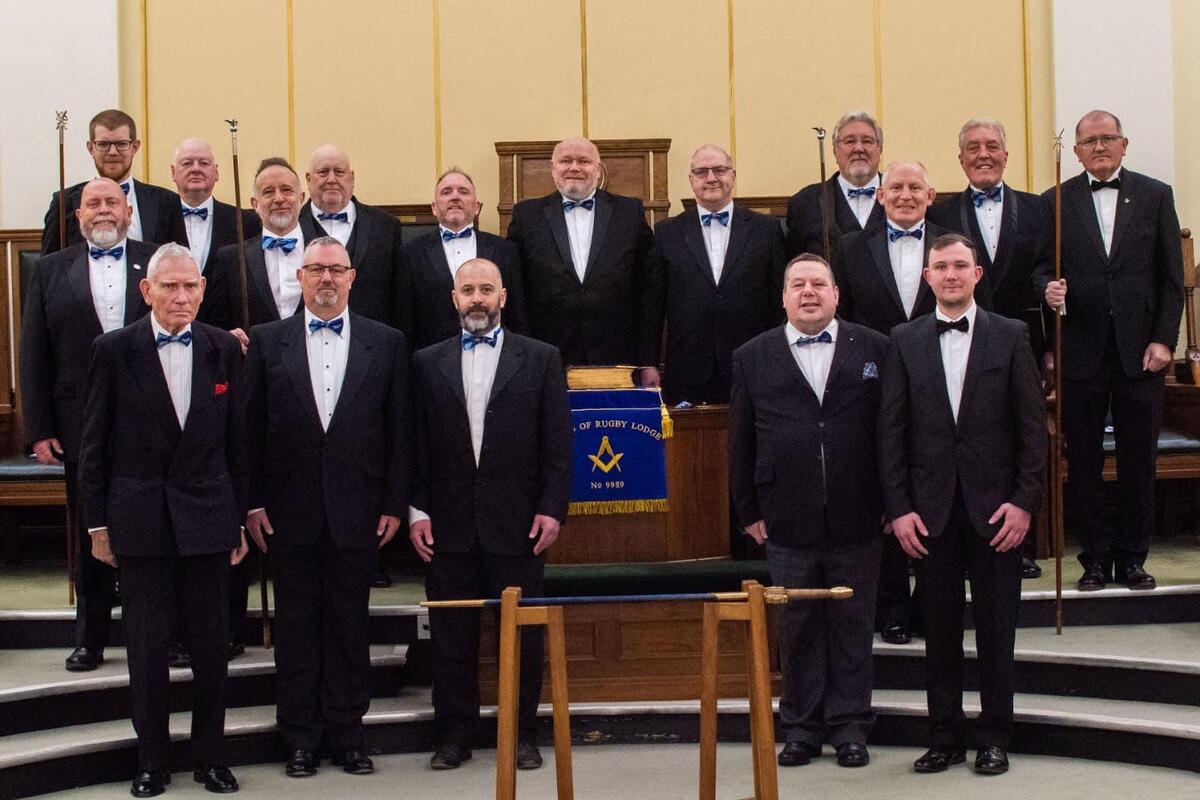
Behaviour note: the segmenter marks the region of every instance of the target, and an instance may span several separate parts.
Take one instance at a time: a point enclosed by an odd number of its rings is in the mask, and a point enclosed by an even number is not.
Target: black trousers
[[[910,586],[909,573],[910,560],[894,535],[885,535],[881,550],[876,602],[875,628],[882,631],[885,627],[896,624],[911,628],[913,624],[913,591]]]
[[[784,611],[780,641],[783,684],[780,706],[781,725],[787,741],[801,741],[819,748],[825,740],[836,746],[846,743],[864,744],[875,717],[871,703],[873,679],[872,647],[875,597],[883,536],[879,534],[863,540],[847,542],[828,539],[820,544],[797,547],[780,546],[768,539],[766,549],[772,583],[790,588],[827,588],[838,585],[850,586],[855,594],[847,601],[791,601]]]
[[[364,748],[362,720],[370,705],[369,596],[376,555],[375,548],[336,548],[325,528],[318,543],[305,546],[269,545],[274,568],[275,625],[274,629],[277,672],[277,722],[288,750],[325,748],[334,752]]]
[[[229,642],[243,644],[250,640],[250,627],[247,619],[248,597],[248,588],[253,575],[257,570],[258,558],[262,557],[252,544],[250,550],[242,561],[230,567],[230,590],[228,599],[229,611]],[[187,615],[183,607],[182,598],[177,598],[175,627],[173,637],[174,643],[183,643],[186,638]]]
[[[117,579],[117,570],[94,558],[91,553],[91,539],[78,505],[78,463],[64,462],[64,468],[68,511],[74,528],[70,535],[76,536],[78,551],[74,576],[76,597],[75,646],[93,649],[102,649],[107,646],[110,640],[112,602]]]
[[[1013,670],[1016,623],[1020,596],[1021,572],[1020,547],[1000,554],[971,526],[961,497],[957,495],[949,523],[940,534],[922,539],[929,554],[916,561],[918,597],[925,623],[927,697],[933,746],[965,747],[965,718],[962,706],[963,678],[963,619],[965,603],[964,572],[969,571],[974,619],[982,713],[975,728],[979,745],[1010,746],[1013,715]]]
[[[139,558],[119,555],[123,600],[123,619],[127,641],[133,723],[139,741],[139,764],[142,769],[161,769],[169,766],[169,687],[167,654],[171,632],[171,613],[179,596],[187,616],[186,637],[194,675],[191,737],[193,761],[197,764],[225,764],[224,742],[225,690],[227,671],[226,647],[228,619],[226,602],[229,578],[229,553],[222,552],[208,555],[167,558]]]
[[[1118,569],[1144,564],[1154,526],[1154,478],[1157,443],[1163,412],[1165,370],[1129,379],[1122,370],[1111,325],[1102,369],[1092,380],[1063,380],[1063,427],[1066,441],[1069,477],[1065,494],[1066,508],[1081,543],[1080,561],[1086,566],[1097,564],[1106,572],[1115,564]],[[1104,425],[1110,408],[1113,420],[1117,467],[1118,524],[1115,528],[1104,521],[1105,494],[1102,477]]]
[[[430,621],[434,663],[433,695],[436,735],[442,743],[472,747],[479,723],[479,699],[478,668],[480,632],[480,611],[469,609],[431,609]],[[477,548],[467,553],[434,553],[425,582],[429,600],[469,599],[479,597],[497,598],[507,586],[521,587],[524,596],[541,596],[543,592],[544,558],[531,556],[504,556],[485,554]],[[537,729],[537,710],[542,684],[544,642],[541,626],[530,626],[521,628],[518,739],[534,741]]]

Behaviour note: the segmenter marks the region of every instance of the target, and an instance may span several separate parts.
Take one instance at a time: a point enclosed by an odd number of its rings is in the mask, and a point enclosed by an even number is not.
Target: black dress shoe
[[[239,784],[228,767],[210,764],[195,768],[193,775],[194,782],[203,783],[206,790],[213,793],[236,793],[239,789]]]
[[[966,755],[964,749],[945,746],[934,746],[914,762],[914,771],[918,773],[934,773],[946,771],[950,766],[965,762]]]
[[[1126,585],[1130,590],[1151,590],[1156,588],[1156,581],[1154,577],[1145,571],[1141,565],[1133,565],[1122,570],[1119,570],[1117,581]]]
[[[344,772],[355,775],[365,775],[375,773],[373,762],[361,749],[348,749],[333,756],[332,761],[333,766],[341,766]]]
[[[1096,591],[1104,588],[1106,583],[1106,577],[1102,568],[1098,565],[1090,565],[1085,568],[1083,573],[1076,584],[1079,591]]]
[[[975,772],[979,774],[991,775],[1002,774],[1008,771],[1009,763],[1005,750],[999,746],[989,745],[980,748],[977,753],[974,765]]]
[[[472,751],[468,748],[452,743],[447,743],[440,746],[431,758],[430,767],[434,770],[449,770],[458,768],[464,762],[472,759]]]
[[[782,767],[790,767],[801,766],[809,764],[812,758],[819,757],[821,753],[821,748],[802,741],[787,741],[778,755],[777,760],[778,765]]]
[[[1038,564],[1033,559],[1023,556],[1021,569],[1023,579],[1035,579],[1040,578],[1042,574],[1042,570]]]
[[[245,653],[245,645],[240,642],[234,642],[232,641],[228,643],[227,652],[227,660],[231,660]]]
[[[884,642],[891,644],[907,644],[911,642],[912,635],[907,625],[899,623],[894,623],[884,626],[881,632],[881,637]]]
[[[98,665],[104,662],[103,648],[99,649],[84,647],[78,647],[65,659],[65,667],[67,671],[76,672],[91,671],[97,669]]]
[[[141,798],[157,796],[165,792],[165,786],[171,783],[171,775],[167,770],[147,769],[139,772],[131,784],[130,792],[132,796]]]
[[[869,764],[869,752],[865,744],[852,742],[839,745],[836,747],[837,761],[838,765],[844,767],[860,767]]]
[[[392,580],[384,568],[380,566],[372,577],[372,588],[390,588],[393,584]]]
[[[285,764],[285,774],[289,777],[303,778],[316,775],[318,770],[318,762],[313,751],[305,749],[296,749]]]
[[[540,768],[543,764],[543,758],[536,744],[530,741],[519,741],[516,753],[516,767],[520,770],[530,770]]]
[[[168,666],[172,668],[191,668],[191,660],[189,654],[182,644],[175,643],[171,645],[168,650]]]

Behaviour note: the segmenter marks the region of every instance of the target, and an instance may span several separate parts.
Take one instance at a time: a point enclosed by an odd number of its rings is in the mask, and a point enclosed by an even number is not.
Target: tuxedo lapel
[[[727,276],[735,269],[741,253],[750,237],[752,221],[751,212],[738,208],[735,204],[733,216],[737,218],[731,221],[731,225],[721,273],[721,282],[725,281]]]
[[[962,393],[960,398],[958,418],[956,424],[956,428],[961,427],[962,421],[967,415],[970,403],[975,393],[981,371],[986,363],[991,325],[987,313],[982,309],[977,309],[975,323],[975,330],[971,337],[971,344],[964,376]]]
[[[868,243],[870,251],[878,273],[884,285],[900,312],[904,317],[904,306],[900,297],[889,255],[887,233],[886,228],[869,238]]]
[[[262,240],[261,236],[247,241],[243,246],[245,250],[248,274],[248,282],[254,285],[272,319],[279,319],[278,310],[270,284],[266,269],[265,257],[261,245]],[[240,309],[236,309],[240,317]],[[238,280],[235,274],[234,281]]]
[[[830,231],[832,249],[835,230],[845,233],[862,229],[854,212],[850,206],[836,174],[823,185],[821,189],[830,205],[832,215],[836,224],[835,229]]]
[[[438,358],[439,367],[452,392],[459,402],[461,408],[464,414],[466,410],[465,391],[463,385],[461,346],[459,337],[455,337],[442,343],[442,350]]]
[[[1121,170],[1121,186],[1119,190],[1114,213],[1114,227],[1110,251],[1110,259],[1115,258],[1125,232],[1141,198],[1139,190],[1141,188],[1136,175],[1127,170]]]
[[[838,330],[838,335],[825,386],[826,394],[850,376],[850,371],[846,369],[848,364],[855,363],[854,355],[859,350],[859,345],[853,334],[846,328],[845,323],[840,323]],[[853,376],[861,381],[860,374]]]
[[[920,340],[925,354],[924,363],[928,371],[924,382],[927,390],[934,393],[938,407],[944,411],[945,419],[952,429],[954,425],[954,416],[950,404],[944,364],[941,352],[939,336],[936,329],[936,314],[928,314],[918,320]],[[962,406],[960,401],[960,411]]]
[[[565,220],[561,196],[557,193],[548,197],[543,207],[543,213],[547,221],[561,258],[570,273],[578,279],[571,252],[571,248]],[[593,235],[593,250],[596,241]]]
[[[526,360],[526,353],[525,348],[515,341],[506,331],[497,366],[490,395],[488,401],[490,407],[492,400],[500,395],[503,390],[513,377],[520,371]]]
[[[193,324],[192,331],[192,343],[190,347],[193,361],[192,366],[190,401],[188,415],[185,420],[183,432],[185,436],[194,426],[191,421],[202,412],[203,405],[215,390],[217,369],[220,352],[205,333]]]
[[[319,429],[323,429],[313,393],[311,374],[309,368],[303,316],[297,315],[288,320],[282,341],[283,349],[282,359],[287,373],[291,381],[296,401],[304,408],[311,422]]]
[[[810,397],[816,399],[816,393],[803,372],[792,353],[793,344],[789,339],[789,333],[786,325],[779,329],[777,343],[772,349],[774,354],[775,368],[792,377],[796,384],[799,391],[808,393]]]
[[[145,265],[136,262],[133,254],[127,251],[126,256],[126,284],[125,305],[123,319],[125,326],[131,323],[140,317],[139,311],[143,303],[143,299],[139,282],[145,277]]]
[[[305,243],[310,242],[317,238],[329,235],[323,226],[317,221],[312,212],[312,205],[310,199],[302,208],[299,217],[299,224]]]
[[[137,322],[131,332],[133,338],[131,350],[133,372],[141,390],[142,395],[166,430],[175,438],[182,432],[158,354],[152,327],[148,316]]]
[[[450,269],[441,240],[440,234],[430,237],[425,246],[425,254],[427,264],[432,273],[432,278],[436,284],[450,291],[453,287],[453,278],[450,273]],[[482,258],[487,258],[481,253],[476,253]]]
[[[1107,262],[1109,257],[1105,250],[1097,216],[1091,194],[1089,183],[1085,174],[1064,183],[1062,189],[1063,204],[1070,207],[1085,231],[1089,240],[1102,260]]]
[[[364,214],[362,205],[356,200],[352,200],[356,212],[355,219],[350,238],[347,242],[349,251],[352,259],[352,264],[362,264],[366,263],[371,237],[371,218],[369,214]]]
[[[709,284],[715,286],[715,280],[704,240],[704,232],[697,215],[685,211],[679,218],[683,241],[693,257],[694,263]],[[727,258],[725,263],[729,263]]]
[[[139,218],[141,223],[144,241],[153,241],[160,210],[158,206],[157,199],[147,185],[136,180],[132,180],[137,197]],[[180,205],[176,212],[182,215],[182,206]]]
[[[924,303],[931,294],[931,290],[923,274],[918,279],[918,288],[913,307],[913,317],[919,316]],[[928,221],[924,230],[924,234],[922,238],[923,251],[922,262],[922,272],[923,270],[923,265],[928,263],[928,258],[934,237],[930,232]]]
[[[993,273],[990,284],[994,292],[1001,285],[1008,270],[1016,244],[1016,238],[1018,234],[1019,210],[1020,201],[1011,187],[1005,186],[1004,190],[1003,207],[995,259],[988,259]],[[986,246],[983,253],[986,257]]]
[[[593,212],[595,216],[587,264],[584,275],[585,280],[599,257],[613,212],[613,203],[609,195],[596,192],[596,200]]]
[[[495,261],[494,255],[495,249],[495,240],[488,236],[482,234],[476,229],[473,234],[476,240],[476,257],[489,260]],[[443,263],[445,260],[443,250]]]
[[[356,320],[352,320],[350,327],[346,368],[338,398],[328,430],[332,430],[343,418],[352,413],[354,400],[371,369],[374,341],[370,334],[364,332],[365,326],[360,325],[356,328]]]
[[[89,337],[93,338],[100,335],[103,331],[95,307],[91,293],[90,278],[89,246],[85,239],[79,254],[71,263],[68,269],[67,276],[78,310],[79,318],[90,328]]]

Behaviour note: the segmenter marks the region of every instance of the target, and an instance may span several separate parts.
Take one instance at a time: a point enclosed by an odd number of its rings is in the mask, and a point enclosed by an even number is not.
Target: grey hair
[[[185,260],[191,264],[199,275],[201,271],[194,257],[189,249],[177,243],[172,242],[160,246],[151,257],[146,268],[146,279],[152,281],[161,262],[168,260]]]
[[[704,144],[694,150],[689,159],[689,165],[694,162],[698,153],[705,150],[710,150],[721,154],[732,168],[734,164],[733,159],[729,152],[723,148],[715,144]]]
[[[991,117],[982,116],[978,117],[974,117],[965,122],[960,130],[958,138],[958,144],[960,151],[964,148],[967,134],[974,129],[983,127],[993,129],[999,136],[1001,145],[1004,150],[1007,150],[1006,133],[1004,126],[998,119]]]
[[[307,243],[304,252],[306,254],[313,249],[317,247],[328,246],[337,246],[345,249],[344,245],[335,237],[326,235],[318,237]]]
[[[1098,109],[1089,112],[1081,117],[1075,127],[1075,136],[1078,138],[1080,126],[1085,120],[1093,119],[1099,117],[1108,117],[1113,121],[1117,129],[1119,135],[1124,136],[1122,125],[1118,117],[1111,112],[1102,109]]]
[[[931,186],[927,168],[922,162],[915,160],[909,160],[907,161],[894,161],[887,165],[882,174],[881,185],[886,185],[889,175],[893,169],[899,166],[915,166],[921,171],[922,177],[927,186]]]
[[[848,111],[839,119],[834,128],[833,135],[833,143],[836,144],[839,140],[841,131],[844,126],[852,122],[862,122],[871,126],[875,133],[878,146],[882,149],[884,140],[882,128],[872,115],[865,111],[860,110]]]

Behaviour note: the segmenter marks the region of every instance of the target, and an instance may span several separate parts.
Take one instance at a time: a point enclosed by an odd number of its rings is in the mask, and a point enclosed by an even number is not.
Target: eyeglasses
[[[733,171],[733,167],[727,166],[715,166],[711,167],[698,167],[690,169],[690,173],[693,177],[700,178],[704,178],[711,172],[713,176],[719,178],[724,176]]]
[[[102,152],[108,152],[114,147],[119,152],[126,152],[131,148],[132,140],[127,139],[114,141],[104,140],[95,140],[91,143],[94,147]]]
[[[1107,148],[1121,141],[1125,137],[1118,135],[1109,134],[1107,135],[1093,136],[1077,142],[1076,145],[1088,149],[1095,149],[1098,145],[1102,145]]]
[[[868,148],[876,146],[878,142],[875,138],[867,137],[846,137],[835,140],[835,144],[845,146],[852,148],[862,146],[860,147]]]
[[[319,277],[328,270],[331,277],[336,279],[344,277],[352,267],[341,265],[329,265],[307,264],[302,266],[307,275],[314,277]]]

